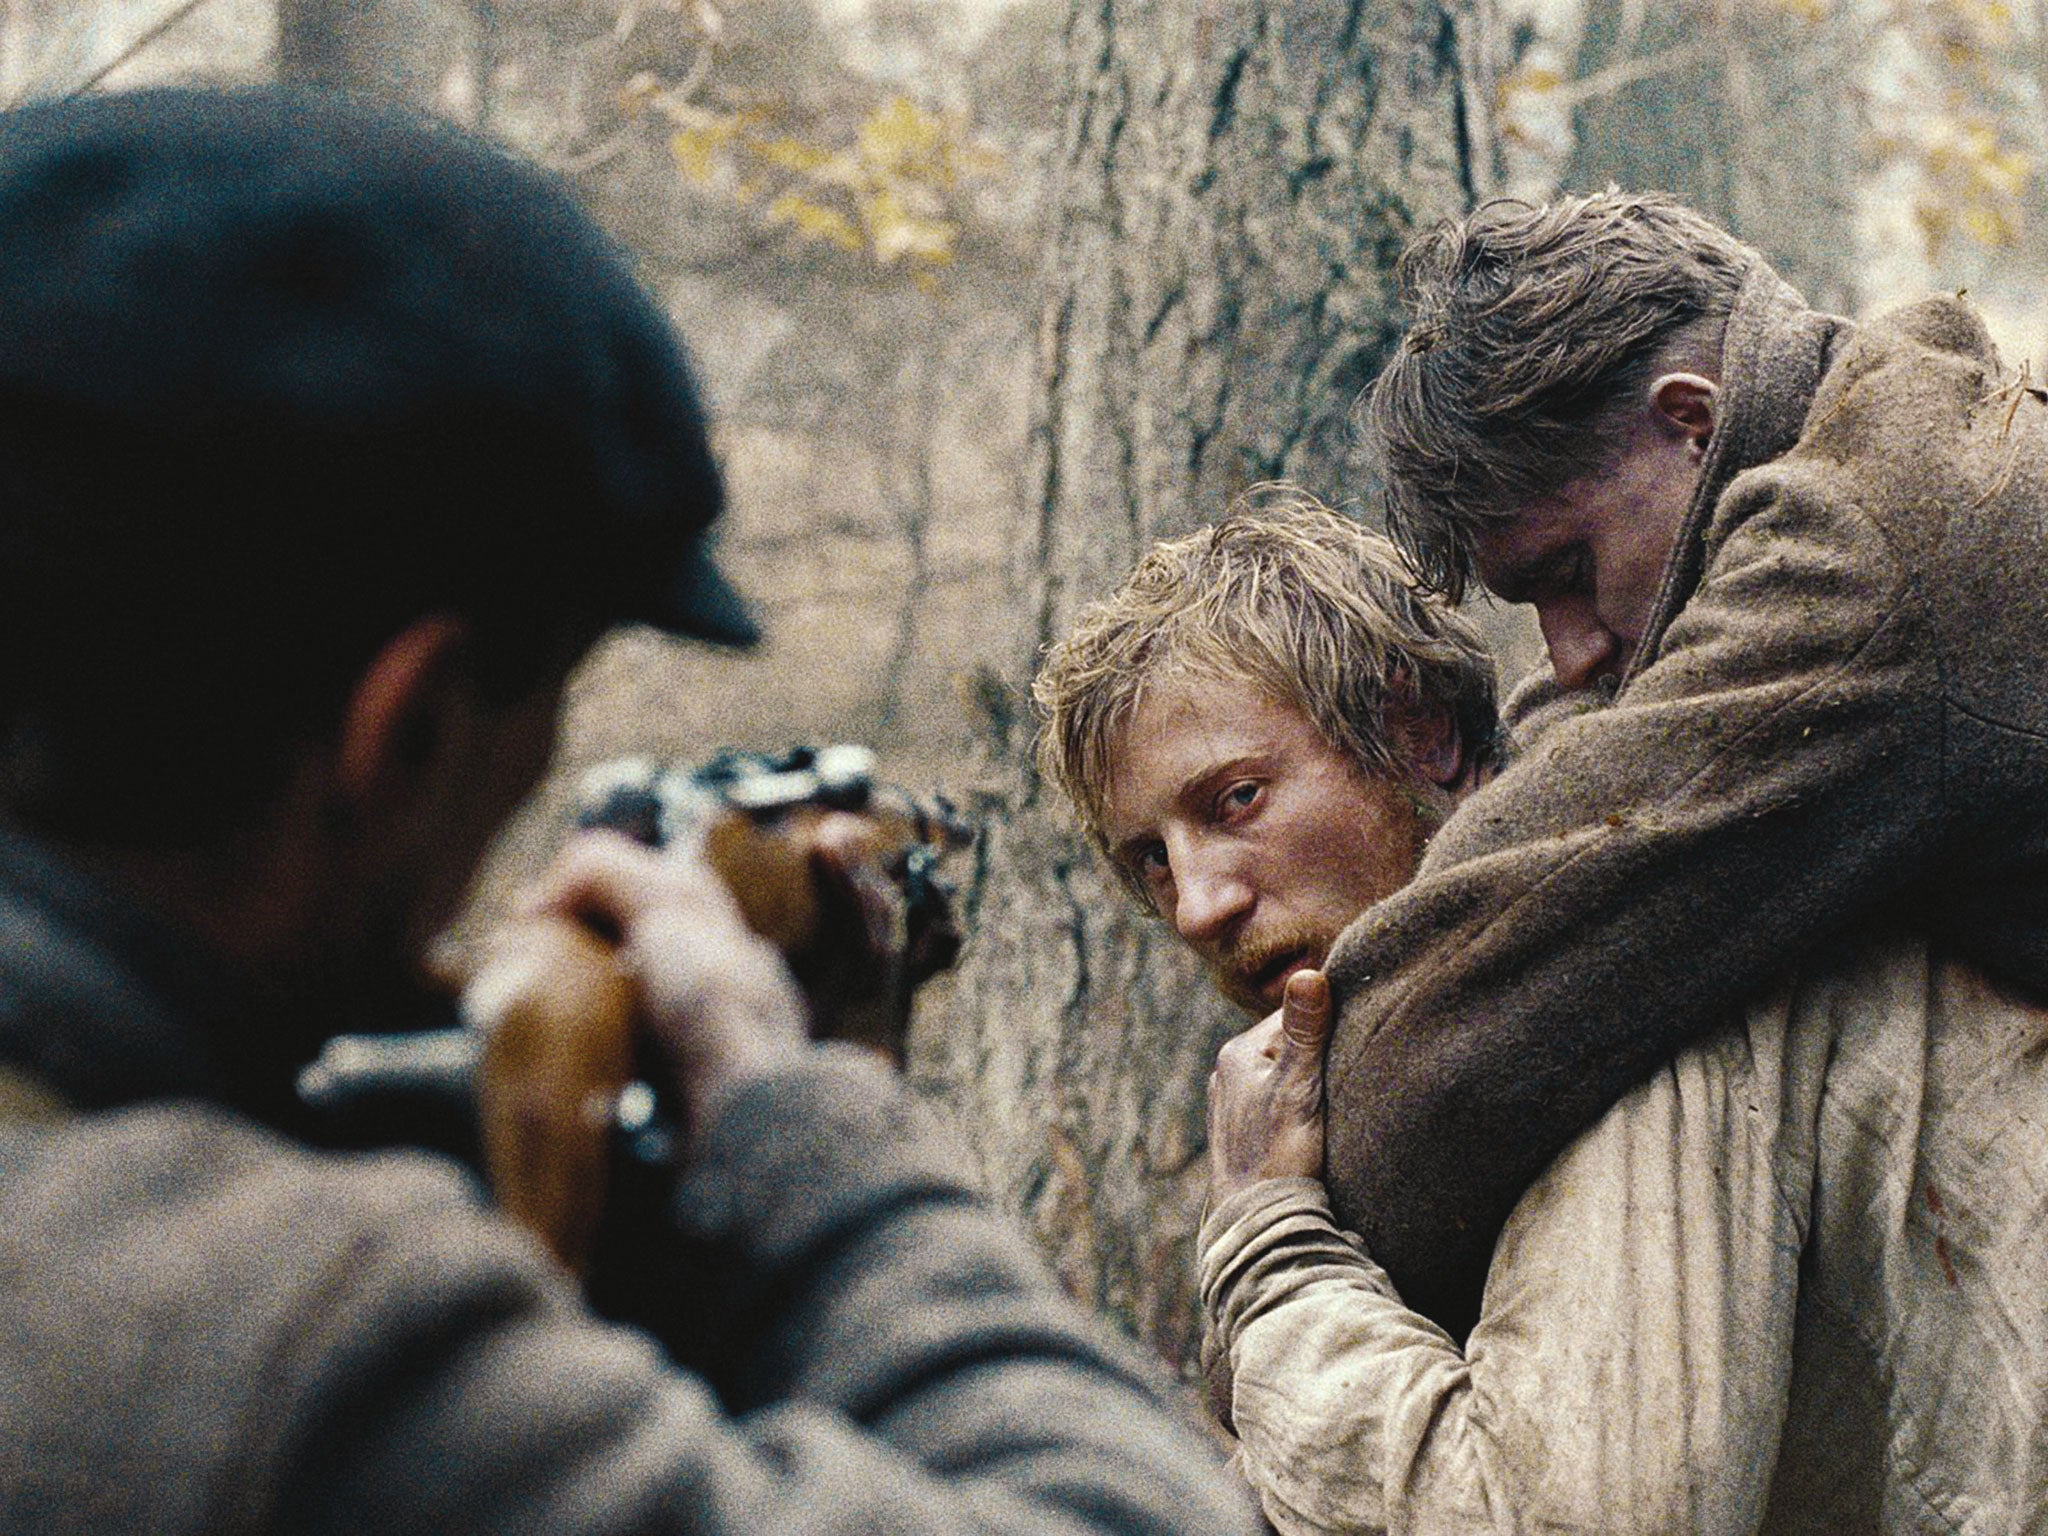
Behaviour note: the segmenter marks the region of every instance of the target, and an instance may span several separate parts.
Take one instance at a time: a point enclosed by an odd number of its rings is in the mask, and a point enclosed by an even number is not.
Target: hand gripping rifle
[[[300,1098],[352,1140],[380,1139],[394,1122],[439,1126],[401,1136],[468,1155],[482,1166],[497,1202],[573,1270],[585,1272],[616,1181],[653,1173],[664,1180],[675,1159],[676,1133],[661,1096],[639,1072],[634,991],[607,939],[576,923],[552,918],[510,923],[487,941],[485,960],[461,994],[459,1026],[410,1034],[337,1036],[300,1078]],[[974,833],[943,797],[921,799],[875,781],[873,755],[863,746],[835,746],[771,756],[728,751],[691,768],[664,768],[640,758],[605,765],[586,778],[576,820],[581,828],[610,828],[654,848],[694,845],[732,893],[749,927],[780,949],[812,1005],[814,1034],[859,1043],[899,1062],[915,990],[954,961],[960,941],[938,865],[946,853],[970,846]],[[812,837],[823,818],[842,812],[858,819],[870,859],[894,887],[889,934],[875,933],[874,912],[814,859]]]

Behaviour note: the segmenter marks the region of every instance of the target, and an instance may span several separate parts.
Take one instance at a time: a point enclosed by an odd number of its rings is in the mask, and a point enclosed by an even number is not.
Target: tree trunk
[[[1348,410],[1397,335],[1388,268],[1409,235],[1490,190],[1492,150],[1474,0],[1074,0],[1065,32],[1069,93],[1054,203],[1029,486],[1015,569],[1016,666],[988,688],[1002,791],[989,812],[980,868],[965,901],[973,938],[957,979],[920,1026],[912,1068],[960,1107],[995,1190],[1022,1209],[1069,1286],[1191,1372],[1197,1338],[1192,1241],[1203,1196],[1204,1086],[1217,1044],[1248,1023],[1217,998],[1169,932],[1138,914],[1032,779],[1022,694],[1039,648],[1122,576],[1150,542],[1213,520],[1246,485],[1284,476],[1332,498],[1344,487]]]
[[[1850,84],[1864,72],[1868,33],[1860,18],[1842,11],[1815,18],[1792,9],[1732,4],[1730,0],[1677,0],[1671,6],[1589,5],[1577,68],[1581,81],[1615,78],[1623,83],[1590,97],[1576,114],[1577,143],[1564,183],[1570,191],[1591,191],[1614,182],[1631,191],[1667,191],[1757,247],[1813,304],[1847,313],[1856,303],[1856,198],[1863,174]]]

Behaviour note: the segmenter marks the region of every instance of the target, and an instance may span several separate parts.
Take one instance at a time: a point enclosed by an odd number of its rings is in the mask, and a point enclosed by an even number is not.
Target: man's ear
[[[458,728],[457,715],[469,702],[470,684],[463,660],[470,639],[464,623],[448,615],[432,615],[415,621],[388,641],[359,676],[342,719],[335,757],[335,785],[345,804],[359,811],[411,798],[448,749],[450,731]]]
[[[1718,388],[1714,381],[1696,373],[1675,372],[1658,376],[1650,386],[1649,403],[1660,425],[1668,432],[1688,439],[1696,457],[1703,457],[1714,430]]]
[[[1404,703],[1389,710],[1388,717],[1394,736],[1414,772],[1426,781],[1448,789],[1458,784],[1466,773],[1467,752],[1450,709],[1440,704],[1418,706]]]

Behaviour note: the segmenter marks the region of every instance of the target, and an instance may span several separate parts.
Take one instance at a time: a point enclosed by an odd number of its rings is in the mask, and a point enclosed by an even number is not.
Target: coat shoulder
[[[1997,348],[1979,312],[1959,297],[1940,295],[1928,297],[1884,313],[1864,328],[1873,338],[1899,337],[1926,349],[1997,366]]]
[[[450,1292],[476,1292],[478,1279],[537,1298],[549,1290],[544,1263],[518,1233],[486,1212],[455,1165],[418,1153],[346,1155],[309,1151],[227,1111],[199,1104],[163,1103],[60,1119],[0,1136],[0,1376],[28,1389],[0,1396],[0,1436],[45,1483],[66,1468],[95,1468],[89,1487],[38,1486],[22,1496],[105,1513],[101,1528],[202,1528],[221,1490],[194,1469],[248,1468],[252,1448],[272,1442],[322,1384],[323,1360],[346,1353],[362,1329],[406,1332],[408,1314],[422,1324]]]

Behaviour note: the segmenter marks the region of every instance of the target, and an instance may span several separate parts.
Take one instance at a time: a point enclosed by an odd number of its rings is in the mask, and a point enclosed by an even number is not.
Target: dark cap
[[[730,646],[747,647],[758,643],[760,631],[747,603],[716,565],[709,536],[693,541],[679,562],[669,599],[649,621],[673,631]]]
[[[143,605],[167,633],[243,625],[244,638],[316,650],[441,604],[512,632],[570,616],[585,624],[636,620],[735,646],[758,638],[746,605],[713,563],[710,531],[724,499],[697,391],[677,338],[619,250],[556,180],[494,146],[438,123],[335,99],[276,91],[163,90],[39,105],[0,116],[0,601],[19,604],[10,637],[61,604]]]

